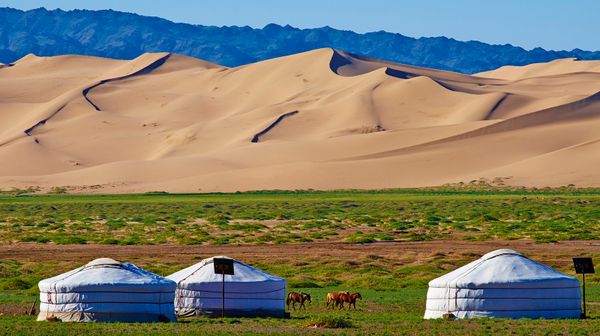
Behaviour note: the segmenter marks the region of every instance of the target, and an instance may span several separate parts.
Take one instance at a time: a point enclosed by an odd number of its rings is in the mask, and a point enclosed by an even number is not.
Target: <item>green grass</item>
[[[330,288],[295,288],[312,294],[313,300],[306,311],[292,311],[292,319],[255,319],[249,318],[209,319],[205,318],[188,320],[167,324],[146,324],[100,323],[92,324],[34,322],[34,317],[24,316],[0,316],[0,334],[13,335],[46,335],[53,334],[64,335],[151,334],[165,335],[204,334],[218,335],[235,334],[287,334],[300,332],[304,334],[365,334],[428,335],[502,335],[506,334],[519,335],[591,335],[597,333],[600,320],[600,312],[592,310],[592,319],[584,320],[524,320],[488,319],[450,321],[436,320],[422,320],[426,289],[405,289],[393,291],[377,291],[370,289],[359,289],[365,299],[357,303],[357,310],[333,310],[325,308],[324,298],[327,291],[343,289],[343,286]],[[600,304],[600,286],[590,287],[590,301]],[[8,296],[20,294],[13,292]],[[314,328],[315,324],[323,327]],[[19,297],[14,300],[23,300]]]
[[[278,192],[182,195],[157,194],[145,195],[104,195],[86,196],[64,195],[34,195],[0,196],[0,243],[31,242],[65,244],[83,244],[88,243],[130,245],[169,244],[276,244],[318,241],[344,241],[360,243],[395,240],[423,241],[441,238],[471,240],[509,239],[530,239],[540,242],[600,239],[600,192],[594,190],[548,191],[436,191],[396,190],[374,192]]]

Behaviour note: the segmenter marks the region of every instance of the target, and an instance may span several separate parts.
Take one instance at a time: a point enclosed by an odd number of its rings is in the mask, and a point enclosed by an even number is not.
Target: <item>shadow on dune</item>
[[[254,135],[251,141],[252,143],[256,143],[259,142],[261,136],[265,135],[267,133],[272,129],[284,119],[287,117],[291,116],[298,113],[299,111],[295,110],[297,111],[294,111],[288,112],[280,116],[271,124],[266,128],[260,132]]]
[[[165,63],[171,55],[170,53],[155,61],[143,68],[133,73],[123,76],[107,79],[102,80],[98,83],[84,89],[82,93],[84,97],[98,112],[102,110],[93,102],[91,100],[87,95],[91,90],[104,84],[111,82],[125,79],[140,75],[146,74],[151,72],[159,67]]]

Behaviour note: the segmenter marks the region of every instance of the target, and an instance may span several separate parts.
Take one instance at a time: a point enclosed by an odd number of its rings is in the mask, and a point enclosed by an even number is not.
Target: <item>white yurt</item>
[[[236,260],[222,256],[205,259],[198,263],[166,277],[178,283],[175,298],[175,310],[178,316],[220,316],[222,307],[222,275],[214,272],[213,258],[225,258],[233,260],[234,275],[225,275],[224,285],[225,291],[225,316],[230,317],[239,317],[243,316],[252,317],[262,316],[283,317],[285,313],[286,280],[268,273]]]
[[[82,267],[68,272],[39,282],[40,296],[40,312],[38,316],[38,321],[57,318],[62,321],[85,322],[97,321],[102,322],[129,322],[176,321],[173,302],[176,285],[173,281],[142,269],[132,264],[120,262],[109,258],[101,258],[92,261]]]
[[[513,250],[501,249],[486,254],[481,258],[429,282],[424,319],[439,318],[448,313],[458,318],[476,318],[483,317],[506,318],[579,318],[581,307],[580,283],[577,279],[534,261]]]

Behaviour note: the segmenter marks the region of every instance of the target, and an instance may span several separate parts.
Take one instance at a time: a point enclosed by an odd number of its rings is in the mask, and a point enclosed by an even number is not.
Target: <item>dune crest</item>
[[[39,186],[46,190],[55,186],[70,186],[82,192],[140,192],[156,190],[175,192],[287,189],[382,188],[428,186],[487,178],[503,178],[510,184],[541,187],[574,184],[580,186],[600,186],[600,156],[596,155],[600,147],[600,62],[567,59],[521,67],[505,67],[473,76],[382,61],[327,48],[231,68],[188,57],[169,53],[146,54],[129,61],[70,55],[51,57],[26,56],[11,65],[0,65],[0,156],[0,188]]]

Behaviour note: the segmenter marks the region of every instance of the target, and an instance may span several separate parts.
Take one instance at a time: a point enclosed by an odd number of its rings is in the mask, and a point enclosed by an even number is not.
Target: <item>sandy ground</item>
[[[164,262],[191,263],[197,262],[199,258],[224,255],[248,262],[282,262],[293,263],[296,259],[317,258],[331,258],[350,261],[363,259],[368,256],[373,255],[384,257],[391,261],[402,261],[408,255],[425,262],[432,256],[448,255],[457,257],[468,256],[475,259],[492,250],[504,248],[514,249],[533,258],[550,261],[555,265],[571,264],[570,257],[590,253],[600,253],[600,241],[573,241],[554,243],[538,243],[523,240],[474,242],[450,240],[437,240],[426,242],[388,242],[365,244],[335,243],[319,243],[264,245],[225,245],[213,246],[199,245],[195,246],[169,245],[129,246],[95,245],[61,245],[26,243],[6,245],[0,245],[0,260],[39,261],[80,261],[84,263],[99,257],[108,257],[120,260],[154,260]]]
[[[502,178],[507,184],[530,186],[600,186],[600,134],[600,61],[578,61],[567,59],[521,67],[506,67],[472,76],[374,60],[331,49],[320,49],[230,69],[197,59],[166,53],[146,54],[129,61],[77,56],[38,57],[30,54],[9,67],[0,68],[0,182],[0,188],[39,186],[45,191],[58,186],[70,186],[70,192],[120,193],[152,191],[184,192],[274,189],[313,189],[419,187],[486,178]]]

